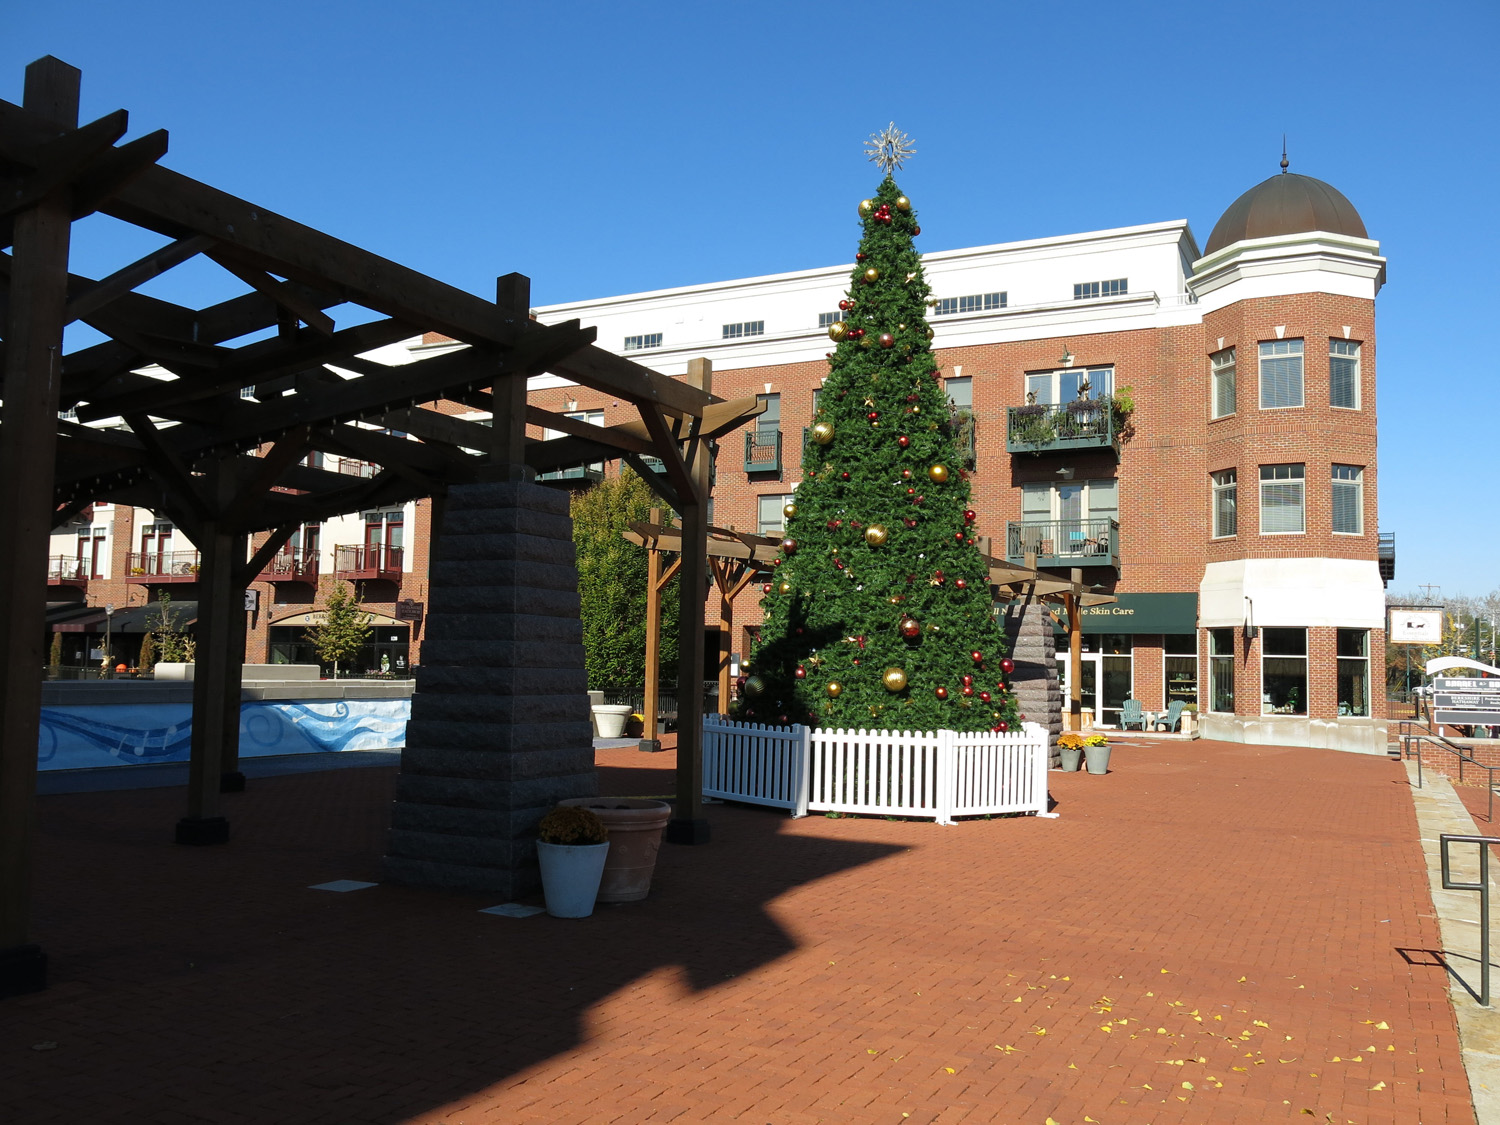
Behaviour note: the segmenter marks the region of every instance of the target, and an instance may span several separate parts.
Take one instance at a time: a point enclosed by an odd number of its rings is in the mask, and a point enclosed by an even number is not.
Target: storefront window
[[[1369,683],[1368,630],[1339,628],[1337,632],[1337,672],[1338,712],[1340,716],[1366,716],[1370,715]]]
[[[1307,715],[1307,630],[1300,628],[1264,628],[1262,632],[1262,708],[1264,714]]]
[[[1197,704],[1198,676],[1197,639],[1195,634],[1168,634],[1163,637],[1165,698],[1168,705],[1175,700],[1187,704]]]
[[[1235,650],[1234,631],[1231,627],[1209,630],[1210,674],[1210,696],[1209,707],[1211,711],[1233,713],[1235,709],[1234,694]]]

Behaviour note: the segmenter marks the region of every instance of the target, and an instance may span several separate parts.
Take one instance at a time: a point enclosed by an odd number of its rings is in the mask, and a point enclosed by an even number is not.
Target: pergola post
[[[28,942],[28,915],[44,644],[46,559],[52,523],[54,464],[71,227],[71,191],[61,186],[15,216],[4,391],[5,424],[0,431],[0,525],[5,528],[8,549],[0,554],[0,812],[0,996],[37,991],[46,987],[46,959],[39,946]],[[76,128],[81,72],[49,56],[27,66],[23,106],[62,128]]]
[[[647,546],[647,572],[643,712],[643,736],[639,744],[639,750],[653,752],[661,750],[658,729],[660,657],[660,642],[662,566],[660,549],[656,546]],[[660,526],[663,514],[662,508],[654,507],[649,510],[650,523]]]
[[[699,420],[693,420],[686,447],[692,457],[688,466],[693,492],[681,496],[681,535],[679,605],[679,658],[677,684],[678,737],[676,778],[677,788],[673,816],[665,831],[668,843],[701,844],[709,842],[709,825],[702,811],[702,684],[704,645],[704,609],[707,575],[706,501],[709,494],[710,445],[698,435]],[[703,391],[711,392],[711,363],[705,358],[690,360],[685,382]]]
[[[242,792],[245,788],[245,777],[239,766],[239,742],[245,643],[248,627],[244,605],[245,590],[255,576],[246,574],[242,563],[236,566],[236,576],[228,595],[231,599],[227,621],[228,632],[224,642],[227,660],[225,680],[227,694],[222,719],[219,786],[221,792]],[[248,552],[249,538],[245,533],[233,536],[232,559],[243,560]]]
[[[1070,662],[1069,729],[1073,731],[1082,731],[1081,687],[1082,667],[1081,619],[1082,615],[1081,595],[1082,589],[1082,569],[1073,568],[1070,573],[1072,588],[1065,596],[1065,606],[1068,618]],[[1096,685],[1096,691],[1101,689],[1102,685]]]

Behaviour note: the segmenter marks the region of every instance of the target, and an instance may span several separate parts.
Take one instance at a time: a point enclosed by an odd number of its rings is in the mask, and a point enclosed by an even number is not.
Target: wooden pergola
[[[0,319],[4,378],[0,438],[0,510],[12,547],[0,556],[0,994],[43,987],[46,958],[26,939],[44,631],[44,576],[50,531],[99,499],[163,510],[201,550],[199,636],[188,802],[176,836],[181,843],[217,843],[229,835],[219,808],[220,787],[244,784],[237,770],[238,696],[244,644],[243,590],[303,522],[431,495],[437,536],[447,487],[511,479],[608,458],[624,457],[679,514],[686,543],[703,542],[711,440],[759,413],[753,397],[725,403],[712,396],[708,361],[695,361],[686,380],[674,380],[594,346],[594,330],[569,323],[544,327],[529,316],[529,279],[516,273],[500,277],[491,302],[157,165],[168,146],[164,130],[119,145],[128,125],[124,110],[78,125],[80,71],[48,56],[27,67],[22,106],[0,100]],[[98,212],[160,237],[158,249],[100,279],[69,272],[72,223]],[[635,406],[639,420],[604,428],[527,405],[527,377],[547,371]],[[141,284],[201,255],[248,287],[242,297],[193,309],[136,293]],[[687,735],[680,750],[680,798],[669,839],[706,840],[701,804],[698,694],[683,699]],[[402,367],[375,362],[365,353],[428,331],[440,332],[468,346]],[[683,597],[682,668],[696,678],[702,663],[702,598]],[[312,467],[314,452],[373,462],[379,469],[367,480]],[[66,352],[63,329],[76,321],[95,329],[106,341]],[[703,551],[688,551],[682,565],[684,592],[702,587],[706,565]],[[487,425],[432,408],[443,399],[492,414]],[[527,423],[565,435],[545,442],[527,439]]]

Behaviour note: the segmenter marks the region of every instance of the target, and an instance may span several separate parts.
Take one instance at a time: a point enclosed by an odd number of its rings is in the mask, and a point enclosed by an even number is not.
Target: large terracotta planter
[[[663,832],[671,814],[671,806],[666,802],[642,799],[610,798],[574,798],[562,800],[559,804],[585,807],[598,816],[608,828],[610,844],[597,901],[612,903],[640,901],[648,896]]]
[[[595,845],[551,844],[538,840],[537,851],[547,911],[552,916],[563,918],[587,917],[593,912],[606,858],[612,849],[608,842]]]

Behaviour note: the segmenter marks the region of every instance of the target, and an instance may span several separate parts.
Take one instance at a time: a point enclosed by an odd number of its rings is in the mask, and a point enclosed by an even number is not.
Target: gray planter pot
[[[1085,747],[1085,752],[1088,773],[1098,775],[1107,774],[1110,759],[1111,747],[1107,745],[1100,747]]]
[[[1076,772],[1079,768],[1083,753],[1081,748],[1060,747],[1059,751],[1061,759],[1060,768],[1066,772]]]

